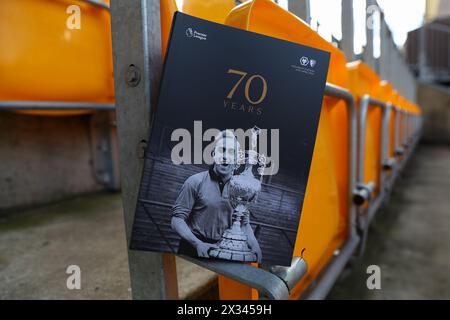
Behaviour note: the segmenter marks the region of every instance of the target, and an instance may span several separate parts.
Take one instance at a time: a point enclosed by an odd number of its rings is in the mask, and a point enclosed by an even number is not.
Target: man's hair
[[[233,139],[234,141],[234,148],[236,151],[237,152],[239,150],[240,146],[240,144],[233,132],[233,131],[227,129],[218,133],[215,137],[215,142],[216,146],[218,145],[219,141],[222,141],[228,139]]]

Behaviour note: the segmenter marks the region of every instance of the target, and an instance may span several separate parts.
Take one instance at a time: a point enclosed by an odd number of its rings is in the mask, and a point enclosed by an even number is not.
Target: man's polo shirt
[[[231,226],[231,217],[233,210],[229,201],[229,181],[224,183],[212,168],[208,171],[201,172],[190,177],[184,182],[177,199],[172,209],[172,216],[184,219],[195,236],[212,241],[219,241],[224,231]]]

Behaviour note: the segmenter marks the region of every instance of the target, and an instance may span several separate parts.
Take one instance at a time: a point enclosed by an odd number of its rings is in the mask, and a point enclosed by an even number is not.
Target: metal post
[[[407,115],[407,143],[410,145],[412,141],[411,126],[412,115],[413,114],[409,113]]]
[[[310,22],[310,11],[309,0],[288,0],[288,10],[297,16],[304,21],[309,24]]]
[[[419,33],[419,39],[420,37],[419,46],[419,77],[422,81],[426,80],[427,74],[427,47],[426,26],[425,24],[420,28]]]
[[[365,151],[366,147],[365,142],[366,133],[367,113],[370,106],[382,108],[384,114],[387,105],[383,102],[372,98],[368,95],[364,95],[361,99],[359,111],[359,135],[358,172],[357,183],[356,188],[353,199],[355,204],[360,205],[364,204],[367,201],[371,200],[371,195],[377,184],[373,181],[368,182],[370,183],[365,184],[364,179],[364,171]],[[389,136],[389,132],[381,131],[381,141],[384,141],[386,136]],[[380,195],[382,196],[383,187],[381,184],[380,189]],[[381,153],[383,153],[383,143],[381,146]]]
[[[390,80],[389,65],[389,60],[390,56],[389,47],[389,42],[390,40],[388,27],[384,19],[384,13],[380,11],[380,39],[381,53],[379,61],[380,78]]]
[[[400,126],[401,110],[396,105],[394,108],[395,112],[394,129],[394,150],[396,155],[399,156],[403,155],[404,151],[404,150],[401,145],[400,140]]]
[[[108,190],[118,191],[120,188],[119,153],[117,149],[117,132],[115,126],[115,116],[114,112],[97,111],[90,116],[90,129],[91,151],[93,174],[97,181],[105,186]]]
[[[407,139],[407,111],[403,110],[402,111],[402,144],[405,150],[407,150],[408,146]]]
[[[149,136],[151,107],[155,102],[157,87],[162,65],[161,52],[160,9],[159,1],[147,0],[136,1],[122,0],[111,1],[111,18],[115,81],[115,92],[117,111],[117,124],[119,140],[122,186],[122,193],[127,241],[129,243],[137,198],[140,179],[143,166],[143,149]],[[175,260],[174,255],[136,251],[129,251],[129,262],[132,293],[133,299],[159,299],[178,298]]]
[[[374,8],[376,8],[376,2],[373,0],[367,0],[366,5],[366,33],[367,43],[364,52],[364,58],[365,62],[368,66],[374,70],[376,68],[375,64],[374,53],[374,44],[373,46],[374,38],[374,29],[373,22]],[[372,20],[371,24],[367,23]]]
[[[382,126],[382,134],[381,141],[382,145],[381,162],[381,167],[386,170],[392,168],[391,161],[392,159],[389,158],[389,144],[390,146],[389,139],[390,119],[392,107],[392,103],[386,103],[386,107],[383,111]],[[385,178],[386,174],[382,170],[381,179],[381,186],[384,187],[385,185]]]
[[[353,10],[353,0],[342,0],[342,11],[341,15],[342,19],[341,21],[342,27],[342,41],[341,39],[342,48],[348,60],[350,61],[354,60],[354,33]]]

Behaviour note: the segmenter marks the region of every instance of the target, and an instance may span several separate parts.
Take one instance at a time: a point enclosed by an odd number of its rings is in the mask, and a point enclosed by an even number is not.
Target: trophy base
[[[215,258],[234,261],[249,262],[257,262],[257,256],[255,252],[251,251],[247,243],[247,236],[240,232],[236,232],[233,228],[225,231],[222,238],[219,242],[219,248],[209,250],[209,256]]]
[[[256,254],[250,251],[248,252],[243,252],[218,248],[220,249],[213,249],[209,252],[209,256],[215,258],[234,261],[245,262],[256,262],[257,258]]]

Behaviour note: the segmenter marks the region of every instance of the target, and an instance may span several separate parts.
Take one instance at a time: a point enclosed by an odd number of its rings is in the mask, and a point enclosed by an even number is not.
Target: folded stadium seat
[[[114,103],[114,94],[112,52],[110,28],[110,15],[107,8],[81,1],[20,0],[22,1],[0,1],[0,71],[0,101],[40,101]],[[36,115],[73,115],[93,112],[90,110],[64,110],[48,111],[26,110],[18,112]],[[67,21],[75,11],[66,11],[72,5],[76,5],[80,8],[81,20],[80,30],[68,28]]]
[[[227,16],[231,10],[236,6],[236,2],[233,0],[210,0],[206,1],[202,0],[183,0],[181,8],[178,7],[175,0],[160,0],[161,24],[161,28],[162,46],[163,56],[165,53],[172,23],[173,14],[178,11],[203,19],[218,23],[224,24]]]

